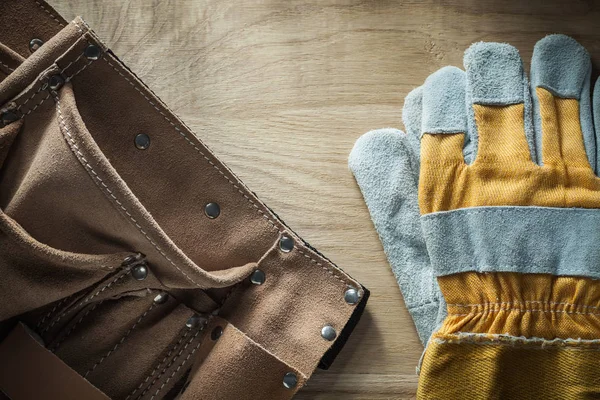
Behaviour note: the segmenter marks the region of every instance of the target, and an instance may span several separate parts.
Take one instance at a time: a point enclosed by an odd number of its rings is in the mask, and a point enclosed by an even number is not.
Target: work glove
[[[434,326],[422,363],[418,398],[524,398],[569,399],[589,398],[600,394],[600,373],[596,365],[600,359],[600,277],[599,227],[600,181],[597,176],[598,147],[590,98],[591,61],[585,49],[570,37],[552,34],[536,44],[531,65],[531,86],[526,79],[517,49],[504,43],[475,43],[465,54],[465,71],[448,66],[430,76],[422,87],[409,95],[405,111],[414,107],[422,110],[404,117],[408,135],[393,130],[373,131],[360,138],[351,154],[349,163],[359,184],[422,338],[427,337],[430,327]],[[432,301],[447,302],[447,316],[437,325],[444,313],[431,311],[426,317],[416,311],[420,292],[423,305]],[[435,280],[428,275],[436,276],[442,296],[421,290]],[[419,209],[421,234],[415,221],[415,203]],[[594,103],[598,109],[600,90],[596,84]]]
[[[370,131],[358,139],[349,157],[349,166],[359,185],[387,257],[403,295],[405,304],[414,322],[420,340],[425,345],[437,325],[445,318],[445,307],[428,254],[419,219],[419,207],[417,198],[419,174],[419,140],[421,128],[423,88],[419,87],[408,94],[405,100],[402,116],[407,133],[392,128]]]

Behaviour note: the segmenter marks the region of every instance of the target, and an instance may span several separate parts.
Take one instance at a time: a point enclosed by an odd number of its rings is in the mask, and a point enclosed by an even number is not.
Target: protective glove
[[[419,167],[419,140],[421,128],[422,100],[422,86],[411,91],[406,98],[402,115],[407,134],[395,129],[382,129],[369,132],[358,139],[349,157],[349,166],[359,185],[389,262],[402,292],[406,306],[411,315],[421,342],[425,345],[437,325],[445,318],[445,307],[428,255],[419,220],[418,191]]]
[[[418,396],[422,398],[533,398],[555,399],[586,398],[600,394],[600,373],[596,365],[600,359],[600,273],[599,230],[600,182],[596,175],[598,155],[590,99],[591,62],[587,53],[574,39],[555,34],[540,41],[534,48],[530,87],[524,74],[518,50],[506,44],[476,43],[465,54],[465,71],[446,67],[429,77],[421,90],[420,162],[411,175],[406,167],[397,167],[418,157],[401,155],[413,151],[415,130],[408,128],[408,137],[386,131],[360,138],[351,156],[351,164],[381,237],[401,230],[403,225],[383,231],[384,217],[372,215],[388,196],[397,196],[396,204],[414,203],[414,185],[409,186],[419,168],[417,196],[423,237],[431,265],[447,305],[447,317],[430,339],[423,359]],[[381,151],[381,136],[396,144],[400,157],[390,157],[387,171],[382,167],[378,172],[401,179],[403,191],[383,191],[389,178],[366,183],[369,175],[374,181],[378,175],[363,173],[368,159],[381,161],[392,145]],[[415,257],[392,261],[409,277]],[[408,281],[411,295],[420,284]],[[594,98],[600,100],[600,90],[597,84]],[[394,240],[387,236],[382,243]]]

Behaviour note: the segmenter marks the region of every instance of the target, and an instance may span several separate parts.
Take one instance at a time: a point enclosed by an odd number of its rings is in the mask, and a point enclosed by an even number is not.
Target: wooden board
[[[265,0],[257,1],[137,0],[118,1],[49,0],[68,19],[81,14],[98,34],[247,184],[295,230],[373,292],[365,316],[330,371],[317,371],[297,399],[413,399],[417,384],[415,369],[422,349],[358,189],[347,167],[347,157],[355,140],[365,131],[382,127],[400,127],[403,97],[439,67],[450,64],[461,66],[463,50],[475,41],[507,41],[519,48],[527,64],[535,42],[548,33],[558,32],[571,34],[589,49],[596,61],[600,59],[600,13],[594,1],[447,0],[403,1]]]

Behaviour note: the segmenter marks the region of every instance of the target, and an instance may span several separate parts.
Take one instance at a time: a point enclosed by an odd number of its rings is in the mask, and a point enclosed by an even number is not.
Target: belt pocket
[[[2,276],[0,283],[0,322],[34,310],[66,298],[94,285],[116,270],[130,253],[122,253],[99,255],[72,253],[58,250],[39,242],[32,237],[14,220],[0,210],[0,272]]]
[[[206,337],[200,346],[195,364],[185,385],[180,400],[196,400],[200,399],[221,400],[235,399],[239,400],[262,399],[268,398],[274,400],[290,399],[306,383],[306,377],[298,370],[279,359],[225,320],[215,316],[208,325]]]

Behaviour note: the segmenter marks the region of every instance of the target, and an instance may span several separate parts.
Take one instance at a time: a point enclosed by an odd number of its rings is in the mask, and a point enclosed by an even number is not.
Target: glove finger
[[[465,90],[465,72],[458,68],[449,66],[437,71],[428,77],[423,86],[423,113],[421,130],[422,134],[444,134],[465,133],[467,128],[466,125],[466,113],[464,108]]]
[[[478,42],[474,44],[465,52],[464,61],[467,77],[466,97],[470,138],[475,144],[474,149],[477,153],[474,162],[479,160],[487,162],[511,162],[521,159],[534,160],[534,139],[531,115],[531,102],[528,83],[523,70],[522,61],[517,49],[507,44]]]
[[[420,145],[421,133],[422,111],[422,100],[423,92],[422,87],[417,87],[408,94],[405,99],[402,114],[402,118],[406,131],[408,141],[411,146],[413,153],[418,161],[420,158]]]
[[[419,202],[421,215],[429,213],[434,209],[443,209],[454,188],[449,186],[441,188],[435,185],[437,179],[445,179],[450,183],[452,175],[459,174],[466,167],[463,149],[465,143],[466,121],[467,115],[465,105],[465,72],[455,67],[444,67],[428,77],[423,87],[423,106],[420,173]]]
[[[403,132],[393,129],[382,129],[366,133],[358,139],[349,155],[349,166],[354,175],[362,193],[390,264],[400,287],[407,307],[415,323],[421,341],[425,343],[435,328],[438,317],[439,301],[439,289],[431,268],[420,225],[417,195],[418,177],[417,160],[408,138]]]
[[[545,163],[554,163],[561,160],[567,164],[580,167],[591,166],[595,171],[597,160],[596,137],[593,126],[590,96],[591,59],[585,48],[572,38],[564,35],[548,35],[535,45],[531,65],[531,91],[534,107],[534,124],[538,159]]]

